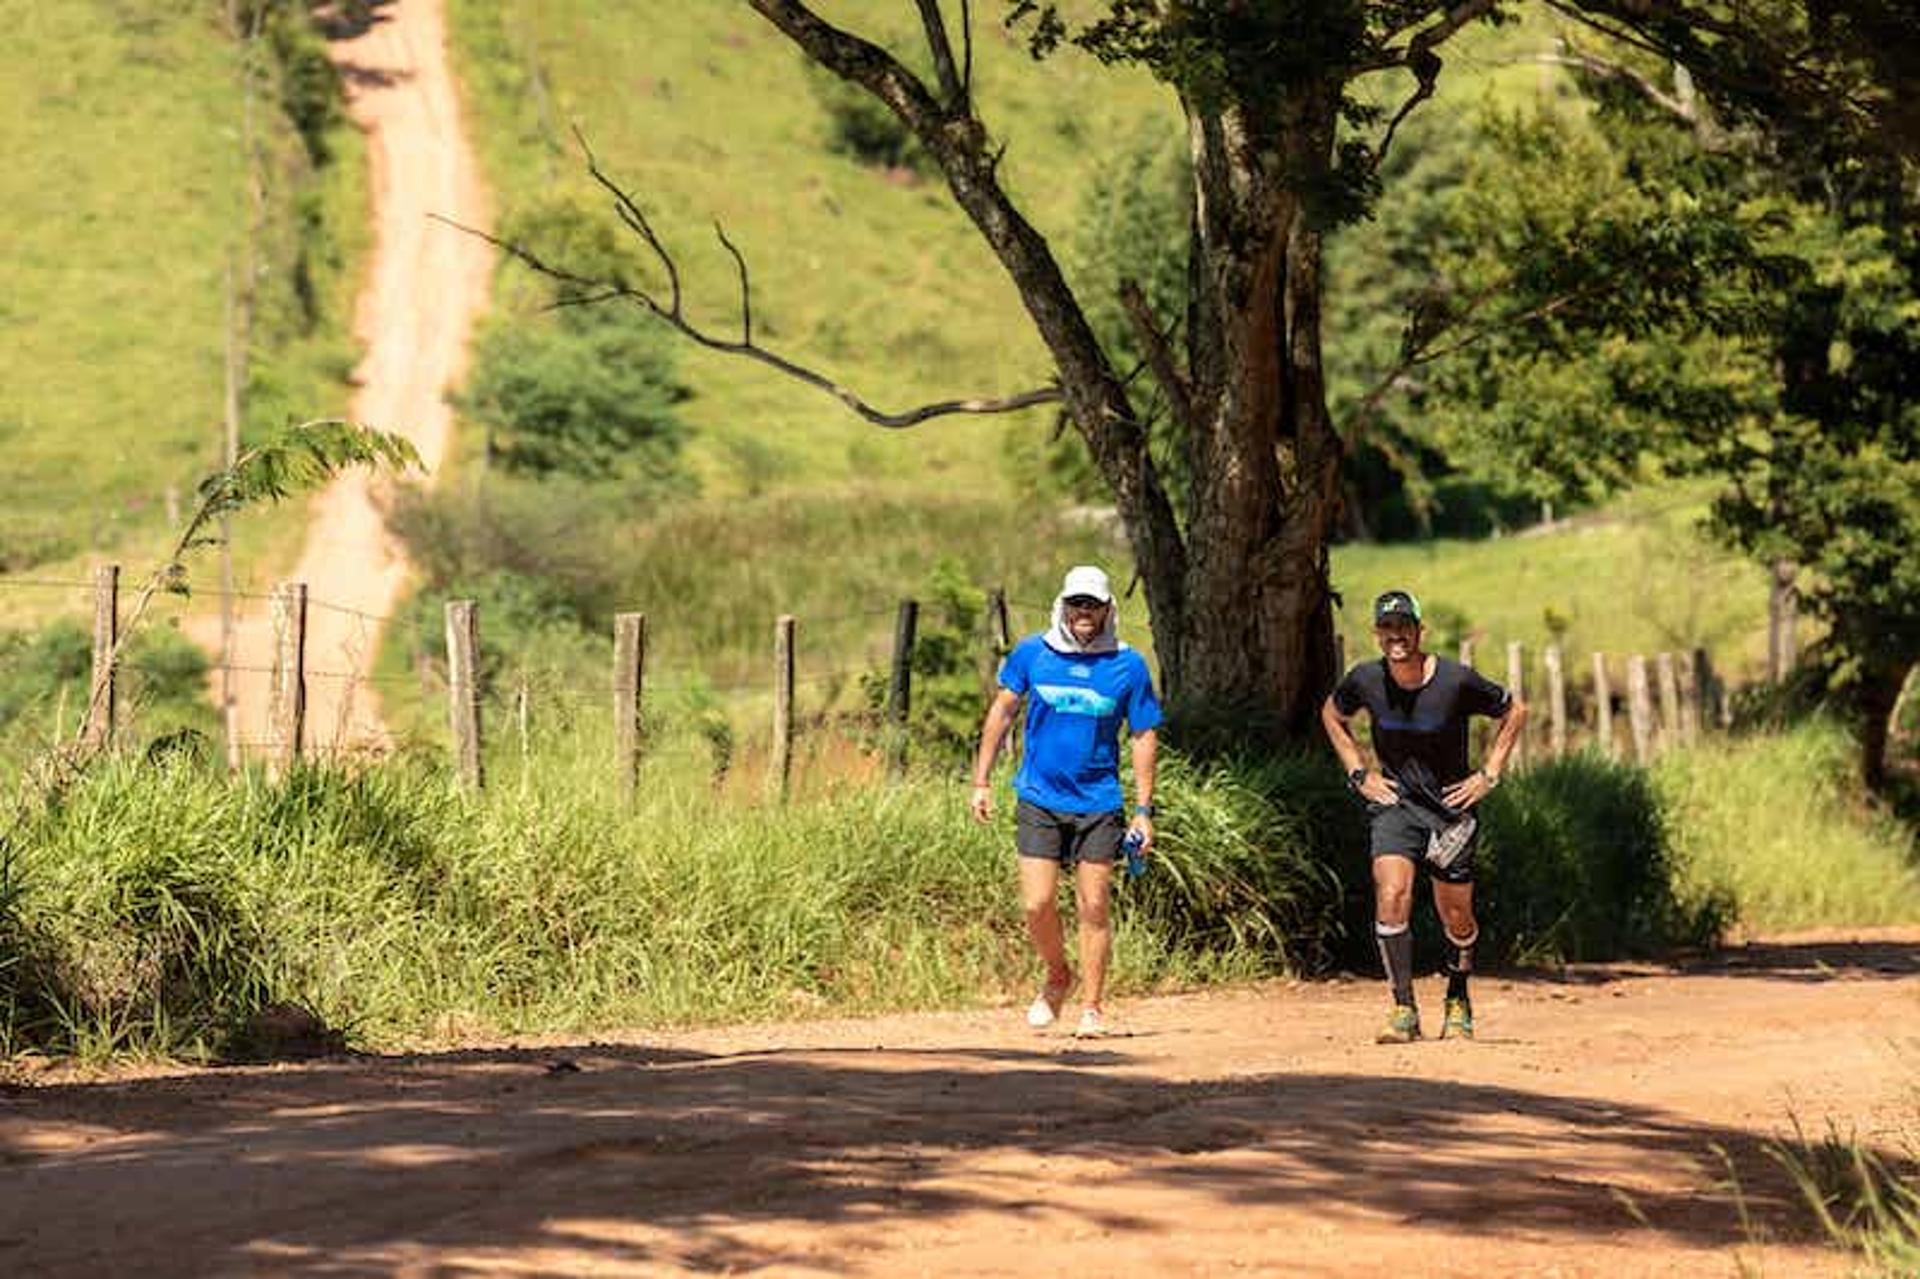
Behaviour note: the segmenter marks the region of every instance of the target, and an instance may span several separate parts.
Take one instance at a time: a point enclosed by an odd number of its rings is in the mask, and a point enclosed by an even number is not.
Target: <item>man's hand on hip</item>
[[[1365,776],[1356,788],[1357,792],[1366,799],[1376,804],[1387,806],[1396,805],[1400,800],[1399,788],[1395,782],[1376,770],[1368,770]]]

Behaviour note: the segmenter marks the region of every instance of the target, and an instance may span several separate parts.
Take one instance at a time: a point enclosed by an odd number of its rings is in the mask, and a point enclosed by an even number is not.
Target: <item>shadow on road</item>
[[[1710,952],[1676,957],[1671,960],[1574,965],[1563,968],[1502,968],[1492,974],[1502,979],[1525,984],[1535,983],[1597,988],[1650,976],[1683,974],[1689,977],[1752,977],[1813,983],[1841,980],[1897,979],[1920,975],[1920,941],[1868,940],[1843,941],[1760,941],[1728,946]]]
[[[1808,1237],[1811,1226],[1754,1132],[1689,1122],[1637,1105],[1437,1079],[1322,1073],[1174,1083],[1133,1074],[1124,1048],[1065,1055],[1004,1049],[798,1050],[712,1056],[626,1046],[339,1062],[295,1072],[229,1072],[181,1079],[35,1089],[0,1099],[0,1271],[85,1273],[131,1236],[191,1274],[261,1264],[362,1274],[401,1252],[565,1247],[603,1264],[742,1268],[781,1263],[795,1235],[884,1220],[890,1233],[972,1212],[1069,1214],[1098,1229],[1174,1232],[1184,1206],[1338,1214],[1358,1210],[1500,1237],[1599,1239],[1635,1229],[1635,1214],[1674,1243],[1725,1247],[1748,1239],[1726,1186],[1731,1168],[1751,1213],[1774,1237]],[[49,1152],[25,1138],[60,1123],[93,1133],[90,1144]]]

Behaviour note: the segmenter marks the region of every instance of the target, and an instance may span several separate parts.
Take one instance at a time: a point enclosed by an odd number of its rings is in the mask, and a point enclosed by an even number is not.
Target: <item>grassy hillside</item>
[[[1764,570],[1707,539],[1700,529],[1707,505],[1698,489],[1646,491],[1562,522],[1479,541],[1440,539],[1419,543],[1347,545],[1334,550],[1333,583],[1344,597],[1338,623],[1352,656],[1372,652],[1369,607],[1375,595],[1393,586],[1410,589],[1423,600],[1433,646],[1450,654],[1469,636],[1493,668],[1504,670],[1504,645],[1517,640],[1534,651],[1558,638],[1573,674],[1583,679],[1588,655],[1597,649],[1615,655],[1706,648],[1723,674],[1740,683],[1764,674],[1768,590]]]
[[[224,5],[143,0],[68,0],[62,4],[5,4],[7,40],[0,50],[0,222],[8,250],[0,256],[0,565],[0,575],[74,576],[88,558],[113,554],[139,563],[158,548],[169,487],[183,497],[219,454],[227,271],[242,258],[249,220],[240,47],[223,23]],[[261,190],[252,398],[254,423],[276,425],[285,415],[335,413],[344,405],[344,317],[365,219],[358,135],[341,126],[326,132],[333,162],[317,167],[280,107],[270,58],[259,48],[261,75],[253,126]],[[51,609],[44,595],[0,589],[0,622],[42,616]]]
[[[959,393],[1011,392],[1041,383],[1049,370],[1011,285],[940,183],[904,170],[875,168],[828,150],[829,123],[798,53],[763,20],[732,0],[648,0],[614,7],[589,0],[477,0],[454,7],[455,46],[504,222],[554,199],[583,199],[612,215],[587,182],[568,130],[577,123],[613,174],[628,185],[681,256],[692,313],[726,333],[735,331],[737,282],[711,228],[719,219],[753,266],[756,326],[765,341],[893,407]],[[893,481],[934,488],[999,483],[1001,432],[1047,430],[1046,411],[1005,419],[943,419],[901,434],[859,422],[834,401],[748,363],[686,350],[683,374],[696,392],[685,413],[700,433],[694,457],[710,494],[739,491],[749,470],[772,471],[774,484]],[[1145,117],[1171,111],[1171,99],[1144,75],[1111,72],[1077,55],[1036,66],[983,6],[978,19],[975,84],[985,118],[1008,147],[1003,174],[1030,217],[1050,236],[1070,230],[1081,193],[1101,164],[1132,140]],[[912,7],[888,0],[821,5],[827,16],[909,55],[920,43]],[[509,280],[500,297],[508,313],[528,300]]]

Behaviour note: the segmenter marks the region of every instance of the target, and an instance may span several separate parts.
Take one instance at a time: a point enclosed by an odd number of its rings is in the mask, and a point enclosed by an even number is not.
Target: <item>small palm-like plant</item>
[[[159,593],[190,594],[187,563],[193,552],[220,541],[214,530],[221,518],[316,489],[347,469],[360,465],[399,472],[422,464],[413,443],[403,437],[338,419],[320,419],[287,426],[263,442],[241,451],[232,464],[205,476],[196,488],[197,502],[162,562],[147,575],[119,632],[111,654],[114,662],[139,628],[154,597]],[[103,748],[83,733],[77,740],[56,744],[34,762],[18,795],[14,813],[0,833],[0,936],[3,932],[8,908],[19,892],[13,872],[13,841],[22,819],[72,785]],[[87,723],[100,708],[91,702],[80,722]],[[95,702],[104,695],[104,688],[93,690]],[[0,954],[0,968],[8,959]]]

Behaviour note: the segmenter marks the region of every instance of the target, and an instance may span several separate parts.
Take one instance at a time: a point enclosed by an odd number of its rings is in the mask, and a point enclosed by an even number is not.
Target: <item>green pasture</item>
[[[316,171],[271,97],[263,93],[253,116],[263,200],[257,216],[248,210],[240,50],[222,23],[222,6],[75,0],[71,3],[6,5],[8,39],[0,55],[0,199],[8,251],[0,255],[0,565],[0,624],[58,613],[41,594],[6,589],[6,577],[76,578],[90,560],[114,556],[137,562],[162,546],[168,489],[189,505],[194,482],[220,458],[227,271],[241,272],[247,226],[258,216],[257,301],[252,370],[253,426],[342,411],[351,352],[342,341],[357,259],[366,241],[361,143],[351,128],[333,130],[334,162]],[[240,551],[244,568],[299,536],[297,526],[257,525]]]

